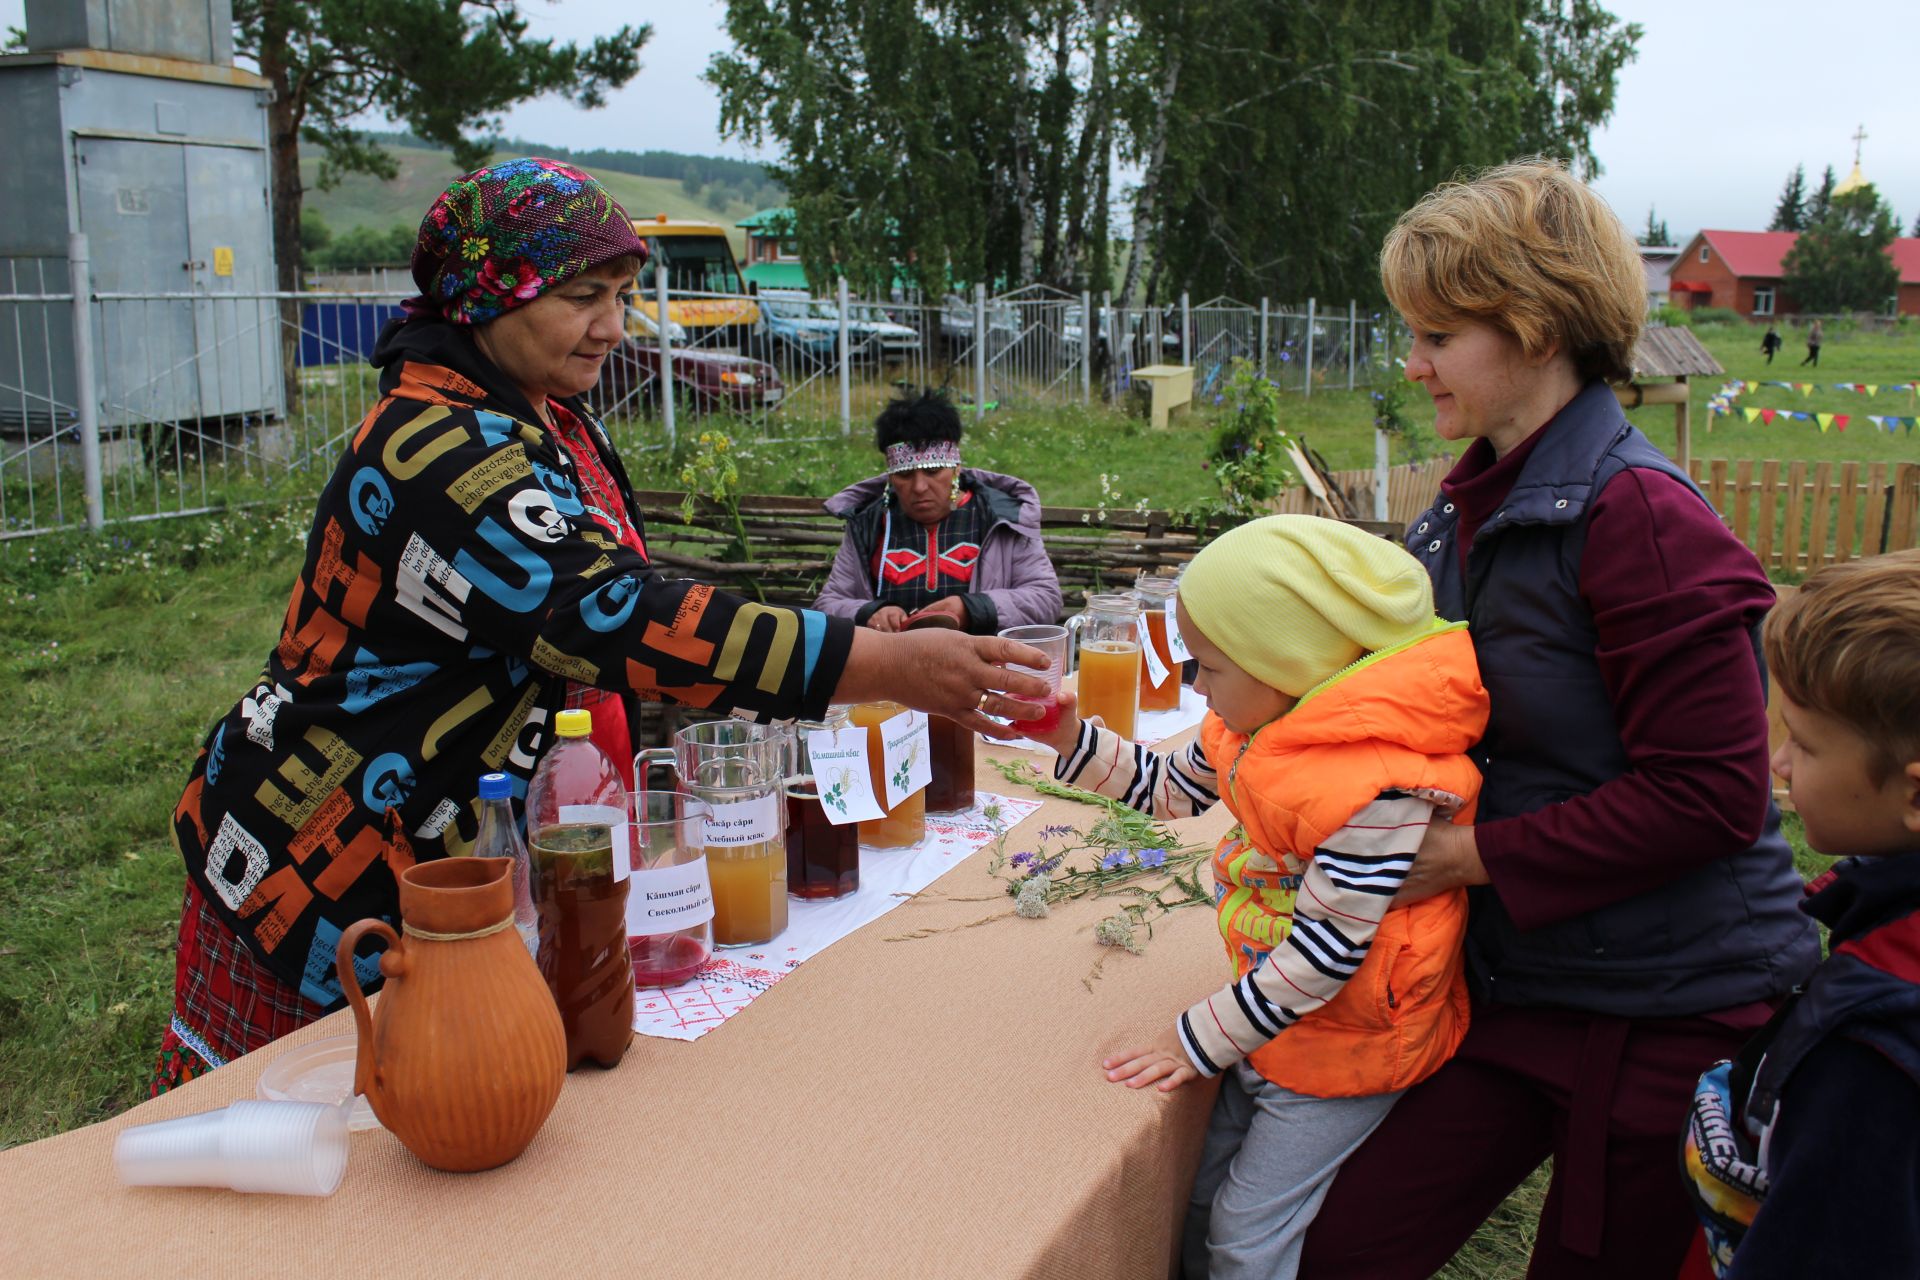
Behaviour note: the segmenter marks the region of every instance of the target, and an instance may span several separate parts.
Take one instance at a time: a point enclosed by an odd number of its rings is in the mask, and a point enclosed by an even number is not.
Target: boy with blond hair
[[[1811,848],[1843,860],[1810,884],[1802,910],[1829,928],[1830,953],[1805,986],[1738,1055],[1702,1075],[1683,1146],[1683,1167],[1705,1223],[1714,1273],[1735,1280],[1814,1276],[1911,1276],[1920,1272],[1920,855],[1920,777],[1920,550],[1890,554],[1821,570],[1773,611],[1764,630],[1765,651],[1787,737],[1772,757],[1773,770],[1787,783]]]
[[[1223,534],[1197,556],[1181,577],[1175,617],[1199,668],[1194,687],[1209,703],[1196,743],[1164,757],[1074,714],[1074,695],[1062,693],[1060,727],[1040,739],[1060,754],[1054,775],[1161,817],[1191,816],[1224,802],[1239,823],[1220,843],[1212,860],[1220,931],[1235,978],[1168,1021],[1159,1041],[1106,1059],[1108,1080],[1171,1090],[1199,1076],[1224,1075],[1190,1202],[1183,1252],[1187,1280],[1288,1280],[1298,1268],[1301,1240],[1342,1161],[1374,1130],[1401,1092],[1439,1069],[1460,1042],[1469,1018],[1462,949],[1468,913],[1461,889],[1394,906],[1431,820],[1471,821],[1481,776],[1466,751],[1484,733],[1489,707],[1465,625],[1437,618],[1427,572],[1402,548],[1338,521],[1286,515],[1255,520]]]

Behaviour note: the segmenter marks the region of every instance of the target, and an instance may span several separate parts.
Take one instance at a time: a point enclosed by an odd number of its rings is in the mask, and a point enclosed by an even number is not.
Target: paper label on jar
[[[867,729],[863,727],[809,731],[807,741],[810,765],[817,785],[821,807],[830,824],[839,825],[882,818],[886,812],[873,792]]]
[[[706,858],[701,856],[683,864],[632,871],[626,907],[627,930],[629,937],[641,937],[674,932],[704,923],[715,917],[714,905]]]
[[[883,775],[886,780],[887,804],[890,809],[928,785],[931,775],[931,747],[927,716],[919,711],[907,711],[882,723],[881,732],[883,747]]]
[[[1157,687],[1165,681],[1170,671],[1161,658],[1148,626],[1147,614],[1143,611],[1140,617],[1139,627],[1145,664],[1150,683]]]
[[[559,805],[559,820],[561,824],[606,825],[611,831],[613,876],[616,881],[627,879],[629,870],[629,841],[631,828],[624,808],[605,805],[576,805]]]
[[[1184,663],[1192,658],[1179,629],[1175,609],[1170,605],[1165,612],[1165,630],[1168,655],[1175,664]]]
[[[755,799],[711,804],[705,826],[705,843],[708,848],[754,845],[783,839],[783,828],[780,799],[777,794],[769,794]]]

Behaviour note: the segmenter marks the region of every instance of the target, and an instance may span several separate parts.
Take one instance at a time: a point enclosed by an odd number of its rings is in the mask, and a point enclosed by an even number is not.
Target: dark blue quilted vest
[[[1578,587],[1590,505],[1612,478],[1628,467],[1658,470],[1700,490],[1625,419],[1610,388],[1595,382],[1568,403],[1528,458],[1504,506],[1475,533],[1463,575],[1453,537],[1458,514],[1444,495],[1408,529],[1408,547],[1429,569],[1440,615],[1469,622],[1492,710],[1487,734],[1472,753],[1486,776],[1477,814],[1481,821],[1517,816],[1587,792],[1628,771],[1628,760],[1595,655],[1596,633]],[[1805,978],[1819,958],[1815,930],[1797,906],[1803,888],[1770,801],[1763,831],[1753,846],[1641,895],[1533,931],[1518,930],[1490,886],[1472,889],[1467,958],[1477,997],[1510,1004],[1555,1006],[1629,1017],[1679,1016],[1705,1012],[1784,994]],[[1622,839],[1658,842],[1661,832],[1620,832]]]

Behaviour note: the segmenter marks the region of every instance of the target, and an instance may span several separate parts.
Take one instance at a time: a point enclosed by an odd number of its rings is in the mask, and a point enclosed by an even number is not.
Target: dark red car
[[[677,404],[698,413],[727,412],[742,414],[775,408],[785,399],[785,387],[773,365],[733,353],[678,347],[672,351],[672,375]],[[661,353],[656,342],[628,339],[609,353],[603,367],[594,404],[601,414],[612,414],[657,404]]]

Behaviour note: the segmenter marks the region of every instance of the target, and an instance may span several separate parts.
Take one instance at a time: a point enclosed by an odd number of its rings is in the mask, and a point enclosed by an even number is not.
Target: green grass
[[[1694,457],[1819,462],[1920,461],[1920,431],[1890,433],[1863,420],[1867,414],[1920,415],[1920,398],[1909,392],[1882,391],[1873,396],[1832,388],[1837,381],[1881,386],[1920,381],[1920,326],[1909,325],[1888,334],[1838,330],[1828,333],[1819,369],[1798,367],[1804,351],[1792,335],[1772,366],[1766,365],[1758,345],[1764,327],[1716,325],[1699,327],[1695,333],[1726,371],[1726,378],[1703,377],[1690,380],[1691,427]],[[1820,432],[1814,421],[1746,422],[1742,416],[1714,417],[1707,412],[1707,402],[1730,377],[1759,382],[1771,380],[1817,384],[1811,394],[1766,386],[1740,396],[1738,406],[1850,414],[1855,420],[1843,431]],[[1675,447],[1674,410],[1667,406],[1645,406],[1628,414],[1637,427],[1671,453]]]
[[[165,825],[205,728],[250,685],[277,633],[309,515],[303,502],[294,510],[142,525],[100,540],[70,533],[7,546],[0,554],[0,594],[9,622],[0,638],[0,716],[8,725],[8,749],[0,755],[0,794],[7,796],[0,845],[0,1145],[25,1141],[110,1116],[139,1100],[171,1007],[173,956],[183,878]]]

